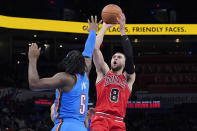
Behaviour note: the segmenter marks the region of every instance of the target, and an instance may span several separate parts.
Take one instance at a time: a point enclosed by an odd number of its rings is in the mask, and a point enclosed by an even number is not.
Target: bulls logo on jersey
[[[126,80],[122,80],[122,82],[119,76],[114,76],[116,75],[112,76],[106,76],[105,82],[104,86],[108,86],[109,84],[113,84],[121,86],[124,90],[127,84]]]

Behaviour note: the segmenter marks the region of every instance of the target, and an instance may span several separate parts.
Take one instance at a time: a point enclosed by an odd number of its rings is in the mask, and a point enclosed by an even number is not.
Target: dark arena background
[[[128,35],[134,47],[134,57],[136,73],[136,79],[132,93],[129,99],[125,120],[127,131],[192,131],[197,130],[197,35],[145,35]],[[50,131],[54,125],[50,118],[50,108],[55,98],[55,91],[34,92],[29,89],[28,82],[28,58],[27,54],[30,43],[35,42],[42,48],[40,57],[38,63],[38,69],[40,77],[47,77],[52,76],[59,71],[57,65],[69,50],[76,49],[82,51],[88,34],[63,32],[9,28],[4,27],[0,17],[0,131]],[[53,20],[62,21],[87,22],[91,15],[97,15],[100,20],[101,11],[105,5],[112,3],[119,5],[122,9],[126,16],[127,24],[165,24],[188,24],[188,26],[197,24],[196,4],[193,1],[167,0],[100,0],[96,1],[92,0],[0,0],[0,16],[4,16]],[[101,48],[106,61],[109,65],[113,52],[121,50],[120,35],[106,35]],[[96,92],[95,85],[96,73],[95,68],[93,65],[90,75],[89,107],[94,107],[96,102]]]

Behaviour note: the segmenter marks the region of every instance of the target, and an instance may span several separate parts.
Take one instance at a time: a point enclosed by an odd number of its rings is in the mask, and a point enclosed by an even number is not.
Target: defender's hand
[[[100,20],[97,24],[97,16],[93,17],[92,15],[91,17],[91,21],[88,19],[89,28],[85,29],[88,31],[97,31],[99,28],[100,23],[101,25],[102,20]]]

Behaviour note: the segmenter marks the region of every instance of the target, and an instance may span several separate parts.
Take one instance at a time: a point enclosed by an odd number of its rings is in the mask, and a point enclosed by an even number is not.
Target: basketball
[[[103,21],[108,24],[117,24],[118,23],[117,18],[120,17],[121,12],[122,14],[122,10],[118,5],[112,4],[108,4],[110,5],[105,6],[102,11],[101,16]]]

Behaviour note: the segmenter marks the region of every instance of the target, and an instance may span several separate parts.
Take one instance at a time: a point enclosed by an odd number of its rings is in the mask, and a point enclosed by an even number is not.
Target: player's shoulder
[[[56,75],[60,77],[69,77],[67,78],[74,76],[70,74],[65,72],[59,72],[54,75]]]
[[[55,74],[61,81],[68,82],[70,81],[71,83],[74,79],[75,81],[75,76],[65,72],[60,72],[56,74]]]
[[[104,73],[102,72],[97,72],[97,74],[96,85],[99,83],[104,80],[104,78],[111,75],[110,72],[110,70],[108,70],[108,71]]]
[[[67,92],[71,90],[77,81],[77,77],[74,75],[69,74],[69,73],[64,72],[60,72],[56,74],[59,78],[59,79],[61,82],[62,84],[63,82],[64,88],[64,92]]]

